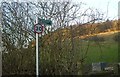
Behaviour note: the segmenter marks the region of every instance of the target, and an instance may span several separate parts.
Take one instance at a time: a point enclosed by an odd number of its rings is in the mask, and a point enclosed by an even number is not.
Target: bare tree
[[[27,74],[31,72],[33,73],[34,75],[34,68],[30,68],[33,70],[28,69],[32,66],[34,67],[34,63],[32,63],[32,61],[34,62],[35,55],[34,50],[35,49],[30,46],[32,40],[35,40],[35,36],[33,30],[35,18],[33,17],[37,16],[42,19],[48,19],[52,21],[53,22],[52,26],[48,26],[44,25],[44,29],[45,29],[43,34],[41,34],[40,41],[40,61],[41,66],[43,66],[39,69],[42,70],[41,74],[79,74],[79,71],[83,69],[82,68],[86,59],[90,43],[91,42],[88,42],[87,47],[83,48],[82,40],[80,38],[78,44],[78,49],[76,45],[75,25],[85,25],[91,24],[92,29],[93,30],[90,30],[91,28],[88,29],[88,33],[91,34],[95,29],[92,25],[94,23],[100,20],[101,20],[102,16],[98,10],[94,10],[90,8],[84,11],[85,12],[81,11],[81,6],[83,5],[82,3],[78,4],[73,4],[69,1],[57,2],[47,1],[49,2],[45,2],[31,3],[33,2],[25,3],[21,3],[13,2],[12,4],[5,2],[2,3],[2,19],[3,33],[3,37],[4,47],[6,47],[4,51],[3,63],[7,64],[10,59],[10,65],[7,67],[4,66],[5,72],[8,73],[17,73],[17,74],[26,72],[25,71],[25,70],[29,70],[28,72],[26,71]],[[83,28],[79,27],[79,33],[85,34],[84,33]],[[68,37],[69,38],[65,38],[64,32],[65,30]],[[24,47],[25,43],[28,44],[27,48]],[[70,25],[75,21],[74,25]],[[6,70],[10,67],[11,67],[10,70]],[[12,69],[14,65],[15,69]],[[11,70],[15,72],[9,72]],[[24,61],[26,63],[23,65]],[[81,53],[79,55],[78,51],[79,52]],[[8,52],[7,54],[4,52]],[[14,63],[11,61],[15,61]],[[80,66],[81,68],[77,67]],[[80,64],[77,63],[80,62]]]
[[[29,55],[32,57],[28,58],[25,58],[25,54],[25,53],[32,51],[31,54],[34,50],[33,49],[29,51],[29,42],[33,39],[35,35],[33,35],[34,33],[32,29],[32,28],[34,24],[33,18],[31,17],[31,13],[29,13],[30,11],[28,10],[31,10],[31,6],[28,5],[28,3],[22,3],[12,2],[11,4],[6,2],[2,2],[1,6],[2,10],[2,22],[3,30],[2,37],[3,45],[5,48],[3,52],[3,64],[4,62],[3,69],[4,67],[3,72],[10,73],[10,71],[11,69],[11,73],[22,73],[22,69],[24,72],[24,70],[28,70],[28,68],[24,68],[23,66],[24,60],[25,59],[32,65],[32,62],[31,64],[30,59],[32,59],[31,61],[35,60],[34,59],[33,54]],[[9,65],[6,65],[7,63],[8,61],[9,63]],[[8,68],[9,67],[12,67],[8,70],[7,70]],[[15,67],[14,69],[12,68]],[[7,68],[6,66],[7,66],[8,66]],[[30,38],[31,37],[33,38]]]

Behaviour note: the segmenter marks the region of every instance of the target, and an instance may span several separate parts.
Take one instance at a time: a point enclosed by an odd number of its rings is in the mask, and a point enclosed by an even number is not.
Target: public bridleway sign
[[[52,21],[51,20],[47,20],[38,18],[38,24],[50,25],[52,25]]]

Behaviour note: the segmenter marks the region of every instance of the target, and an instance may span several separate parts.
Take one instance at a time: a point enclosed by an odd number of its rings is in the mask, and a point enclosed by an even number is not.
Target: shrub
[[[120,42],[120,31],[118,34],[113,37],[113,40],[117,42]]]
[[[106,40],[102,37],[94,36],[93,36],[88,39],[91,41],[95,41],[102,42]]]

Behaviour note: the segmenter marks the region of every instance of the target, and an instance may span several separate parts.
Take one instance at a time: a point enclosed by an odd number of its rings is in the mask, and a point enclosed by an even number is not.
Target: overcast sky
[[[86,3],[86,7],[90,7],[95,8],[99,10],[105,14],[109,16],[108,17],[108,18],[113,19],[117,19],[118,17],[118,3],[120,0],[78,0],[83,2]],[[72,0],[77,3],[79,1],[77,0]],[[108,9],[108,15],[107,13],[107,7]]]
[[[71,0],[76,3],[81,2],[85,3],[87,4],[83,7],[90,7],[95,8],[99,10],[105,14],[109,16],[107,17],[110,19],[117,19],[118,17],[118,3],[120,0]],[[34,2],[38,0],[17,0],[20,1],[26,1],[24,2],[29,1],[33,1]],[[62,0],[53,0],[56,1],[64,1]],[[1,1],[9,1],[7,0],[0,0]],[[12,1],[18,1],[16,0],[9,0]],[[108,9],[108,15],[107,13],[107,7]],[[41,0],[43,1],[45,0]],[[47,1],[48,0],[46,0],[46,1]]]

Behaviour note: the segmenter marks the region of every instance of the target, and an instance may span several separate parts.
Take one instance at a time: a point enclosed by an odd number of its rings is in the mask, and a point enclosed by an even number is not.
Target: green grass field
[[[95,45],[92,46],[91,44],[90,47],[87,57],[88,55],[86,62],[88,63],[95,62],[99,62],[99,61],[103,62],[114,63],[118,62],[118,43],[113,40],[113,37],[118,33],[112,33],[114,34],[110,34],[106,35],[108,34],[98,35],[104,38],[106,40],[104,42],[100,42],[101,49],[100,51],[100,47],[94,42],[92,43]]]
[[[87,55],[86,63],[97,62],[108,62],[113,63],[118,61],[118,44],[115,42],[107,42],[105,43],[101,43],[100,45],[101,47],[101,51],[100,48],[97,44],[92,43],[94,44],[92,46],[91,44]]]

